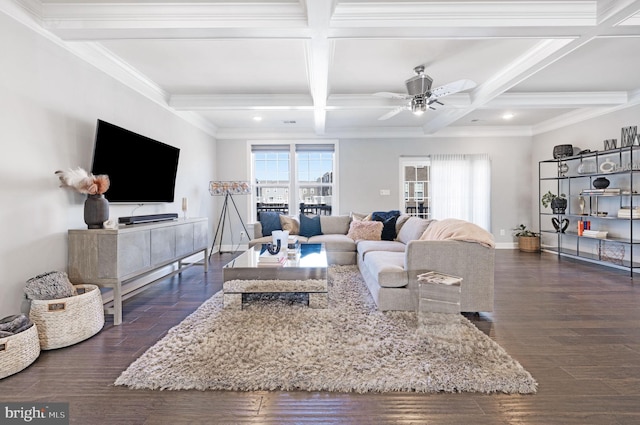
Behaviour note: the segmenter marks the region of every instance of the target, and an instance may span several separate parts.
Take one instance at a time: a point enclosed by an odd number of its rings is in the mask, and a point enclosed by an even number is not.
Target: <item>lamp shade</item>
[[[245,181],[210,181],[209,186],[209,191],[212,196],[223,196],[227,194],[236,195],[246,195],[251,193],[251,189],[249,183]]]

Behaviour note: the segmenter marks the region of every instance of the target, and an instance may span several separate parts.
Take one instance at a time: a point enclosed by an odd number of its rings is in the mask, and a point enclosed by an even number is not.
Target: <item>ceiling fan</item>
[[[375,96],[398,99],[410,100],[410,102],[405,105],[396,108],[378,118],[378,120],[386,120],[405,110],[409,110],[417,115],[421,115],[428,109],[435,109],[432,104],[436,103],[442,105],[439,99],[445,96],[473,88],[477,85],[474,81],[466,79],[459,80],[436,88],[431,90],[433,79],[424,73],[425,65],[419,65],[414,68],[415,76],[405,81],[408,94],[403,94],[387,92],[382,92],[374,93]]]

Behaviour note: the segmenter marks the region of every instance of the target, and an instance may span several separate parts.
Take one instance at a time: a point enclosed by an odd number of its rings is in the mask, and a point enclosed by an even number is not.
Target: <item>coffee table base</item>
[[[308,280],[231,280],[223,283],[223,305],[225,309],[231,309],[242,310],[242,295],[250,293],[307,293],[309,298],[309,308],[323,309],[328,307],[327,279],[310,279]]]

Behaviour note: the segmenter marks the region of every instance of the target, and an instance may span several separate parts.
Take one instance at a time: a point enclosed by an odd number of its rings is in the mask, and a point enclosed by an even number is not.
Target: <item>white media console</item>
[[[205,274],[208,270],[208,218],[190,218],[152,223],[121,226],[117,229],[73,229],[68,231],[68,273],[70,281],[75,284],[87,283],[113,289],[113,308],[107,308],[106,312],[114,315],[114,325],[120,325],[122,320],[122,300],[134,295],[159,280],[180,273],[192,265],[203,265]],[[137,286],[132,282],[177,262],[177,269],[149,282]],[[204,254],[202,263],[183,263],[183,260],[201,252]]]

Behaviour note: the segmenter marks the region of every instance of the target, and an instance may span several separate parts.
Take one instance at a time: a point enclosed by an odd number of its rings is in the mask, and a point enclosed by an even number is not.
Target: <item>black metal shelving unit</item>
[[[545,208],[539,203],[539,226],[543,250],[556,253],[561,256],[574,258],[627,270],[631,276],[640,271],[640,226],[640,216],[633,216],[640,214],[640,194],[635,192],[640,189],[640,146],[629,146],[611,150],[591,152],[562,158],[539,161],[539,199],[549,190],[556,194],[565,194],[567,199],[567,208],[564,214],[553,213],[550,208]],[[591,222],[591,229],[607,232],[605,237],[591,237],[578,234],[578,221]],[[593,193],[593,181],[601,176],[610,180],[609,192]],[[553,217],[561,226],[567,219],[569,224],[566,231],[557,230],[552,221]],[[630,217],[619,217],[628,208]],[[582,198],[584,209],[580,208]]]

